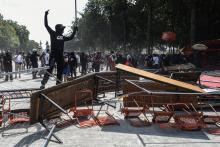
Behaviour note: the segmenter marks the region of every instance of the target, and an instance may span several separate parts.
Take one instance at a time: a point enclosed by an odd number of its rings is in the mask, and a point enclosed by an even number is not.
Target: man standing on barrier
[[[62,76],[64,61],[63,50],[64,52],[64,42],[67,41],[72,40],[74,37],[78,29],[79,28],[75,26],[73,32],[69,37],[63,36],[63,33],[65,28],[66,27],[61,24],[57,24],[55,27],[55,31],[50,28],[48,24],[48,20],[47,17],[49,13],[49,10],[45,11],[44,22],[46,28],[50,35],[51,45],[51,52],[49,61],[49,65],[50,67],[45,74],[41,83],[42,84],[40,88],[43,89],[45,88],[45,85],[48,81],[49,77],[51,74],[55,65],[56,62],[57,66],[57,78],[56,85],[60,84],[62,80]]]

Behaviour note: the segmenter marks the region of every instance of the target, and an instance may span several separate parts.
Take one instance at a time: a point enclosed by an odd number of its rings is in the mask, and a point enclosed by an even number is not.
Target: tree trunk
[[[146,40],[146,44],[148,52],[148,54],[152,54],[152,51],[151,46],[152,48],[151,39],[151,30],[152,16],[152,5],[151,0],[148,0],[147,6],[148,10],[147,13],[148,11],[148,18],[147,25]]]
[[[191,17],[190,24],[191,22],[190,27],[191,27],[190,34],[190,40],[191,46],[196,43],[196,0],[192,0],[194,1],[191,1]],[[198,66],[198,52],[192,49],[193,63],[194,64],[197,66]]]
[[[192,46],[196,41],[196,1],[192,1],[191,6],[191,22],[190,26],[191,25],[190,35],[190,39]]]
[[[127,50],[127,18],[128,17],[127,14],[128,16],[127,12],[128,14],[127,10],[128,12],[127,8],[128,10],[127,5],[127,0],[124,0],[124,4],[123,17],[123,47],[126,52]]]

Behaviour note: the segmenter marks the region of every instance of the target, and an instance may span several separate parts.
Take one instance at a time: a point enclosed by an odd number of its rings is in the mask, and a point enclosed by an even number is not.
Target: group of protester
[[[166,55],[146,55],[136,54],[127,53],[119,51],[111,51],[110,53],[100,52],[88,53],[82,52],[78,53],[72,52],[64,52],[64,44],[65,42],[73,39],[78,29],[76,26],[74,28],[70,36],[64,36],[63,34],[65,27],[61,24],[56,25],[54,30],[49,26],[47,18],[49,13],[49,10],[45,12],[44,20],[44,24],[50,36],[51,44],[51,48],[43,52],[39,55],[36,49],[31,52],[26,54],[19,52],[13,56],[8,50],[0,56],[0,68],[1,72],[12,72],[12,60],[15,64],[15,71],[17,71],[19,79],[22,75],[18,72],[24,69],[29,69],[30,67],[34,68],[38,68],[40,62],[40,67],[48,66],[47,72],[41,73],[40,71],[40,78],[42,74],[44,74],[43,78],[41,82],[41,89],[45,88],[45,84],[46,84],[50,76],[54,73],[52,69],[56,68],[57,76],[56,84],[63,82],[63,76],[64,78],[64,82],[68,81],[68,77],[77,77],[77,73],[79,72],[78,76],[79,75],[84,75],[91,72],[110,71],[115,71],[115,64],[123,64],[134,67],[141,66],[145,68],[159,68],[170,63],[171,59],[175,61],[175,58],[170,58]],[[6,75],[5,77],[5,81],[8,81],[8,79],[13,80],[13,76],[11,74],[10,76]],[[184,61],[186,60],[181,55],[176,57],[177,61],[181,61],[180,58]],[[37,71],[32,72],[34,80],[37,76]],[[17,78],[17,74],[15,74],[15,78]]]
[[[104,52],[85,53],[87,52],[64,52],[63,65],[62,72],[63,80],[64,82],[68,81],[68,78],[73,78],[78,76],[85,75],[90,72],[111,71],[115,71],[115,65],[121,63],[119,64],[124,64],[129,66],[136,67],[138,66],[144,68],[160,68],[163,66],[168,66],[172,63],[177,64],[182,63],[186,63],[188,59],[181,54],[177,54],[173,56],[161,54],[161,55],[154,54],[152,55],[137,55],[135,56],[130,53],[125,53],[121,51],[112,51],[108,53]],[[19,71],[31,68],[35,68],[49,66],[50,56],[50,50],[48,49],[39,54],[36,49],[33,49],[32,52],[28,52],[27,54],[20,52],[16,53],[18,54],[12,55],[9,50],[0,54],[0,68],[1,72],[9,72],[16,71],[19,73],[12,75],[5,75],[5,81],[12,80],[15,78],[21,78]],[[37,78],[37,72],[41,78],[44,72],[39,71],[39,72],[36,71],[32,73],[33,79]],[[12,64],[14,61],[14,71]]]
[[[115,69],[115,65],[119,63],[124,64],[135,67],[137,66],[137,62],[132,56],[128,54],[124,54],[120,51],[116,52],[112,51],[111,53],[97,52],[92,53],[78,52],[64,52],[63,66],[62,73],[64,77],[64,81],[67,81],[68,77],[76,77],[82,75],[86,75],[86,74],[91,72],[110,71],[114,71]],[[17,54],[13,55],[8,51],[5,52],[0,55],[0,67],[1,73],[14,71],[17,72],[14,76],[12,75],[6,75],[5,77],[5,81],[12,80],[15,78],[21,78],[21,74],[18,71],[34,68],[49,66],[50,52],[50,50],[46,50],[41,53],[38,53],[36,49],[34,49],[26,54],[22,52],[18,52]],[[37,78],[37,71],[36,71],[34,72],[33,73],[33,79]],[[43,73],[39,72],[38,73],[41,78]],[[14,65],[13,67],[13,63],[14,61]],[[13,69],[14,66],[14,70]]]
[[[41,62],[41,66],[45,66],[48,65],[49,61],[49,49],[47,52],[43,52],[42,55],[40,55],[38,54],[36,49],[33,49],[33,51],[26,54],[23,52],[18,52],[15,54],[13,55],[8,49],[5,53],[4,50],[0,55],[0,72],[2,73],[9,73],[15,71],[14,77],[13,76],[12,74],[8,75],[6,74],[5,77],[5,81],[7,81],[10,79],[12,82],[13,78],[20,78],[21,78],[21,74],[20,71],[32,68],[38,68],[39,63],[39,59]],[[33,79],[37,78],[36,77],[37,72],[33,72]]]
[[[139,60],[140,66],[141,66],[145,68],[155,68],[153,69],[162,68],[164,66],[169,66],[179,64],[183,64],[187,63],[192,60],[190,58],[183,55],[184,54],[178,53],[180,54],[161,54],[145,55],[141,55],[139,59],[140,61]],[[140,64],[143,63],[145,64]]]
[[[73,74],[76,78],[76,74],[77,68],[80,75],[84,75],[91,72],[110,71],[114,71],[115,69],[115,65],[120,63],[123,64],[134,67],[138,66],[137,65],[137,61],[131,55],[127,54],[122,54],[122,52],[116,52],[112,51],[111,53],[98,52],[90,53],[80,52],[82,53],[73,53],[75,52],[68,53],[64,53],[64,76],[69,76],[73,77]]]

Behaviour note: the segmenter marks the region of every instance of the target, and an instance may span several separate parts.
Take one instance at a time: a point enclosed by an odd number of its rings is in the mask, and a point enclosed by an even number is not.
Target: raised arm
[[[44,23],[44,24],[48,32],[51,33],[54,31],[49,27],[48,22],[48,18],[47,17],[49,13],[49,10],[47,10],[46,12],[45,10]]]
[[[71,35],[67,37],[65,37],[65,41],[68,41],[73,39],[75,35],[78,30],[78,27],[75,26],[73,31]]]

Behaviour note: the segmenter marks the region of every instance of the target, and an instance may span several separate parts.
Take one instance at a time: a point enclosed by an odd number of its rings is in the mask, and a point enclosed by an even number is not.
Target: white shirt
[[[80,64],[80,57],[77,53],[76,55],[77,63]]]
[[[153,65],[159,65],[159,58],[156,56],[154,56],[153,59]]]
[[[110,57],[111,61],[114,62],[116,61],[116,57],[113,53]]]
[[[44,57],[45,61],[45,64],[48,65],[49,65],[49,53],[46,53]]]
[[[22,54],[21,56],[20,54],[16,56],[15,62],[18,63],[23,63],[23,59]]]

